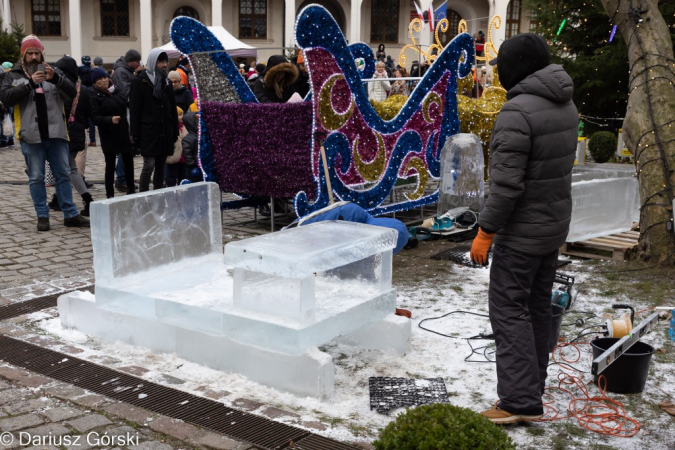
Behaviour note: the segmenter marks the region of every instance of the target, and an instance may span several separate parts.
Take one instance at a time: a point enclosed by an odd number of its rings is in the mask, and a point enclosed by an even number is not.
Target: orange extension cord
[[[544,395],[551,400],[544,403],[546,413],[543,418],[539,420],[544,422],[565,419],[573,416],[577,419],[580,426],[596,433],[620,437],[631,437],[637,434],[640,428],[640,423],[627,415],[622,403],[608,397],[605,392],[606,380],[602,375],[598,378],[599,396],[590,396],[587,387],[591,382],[584,381],[583,372],[560,363],[571,364],[580,361],[582,352],[578,345],[591,345],[587,343],[559,343],[552,352],[553,361],[564,371],[558,375],[558,386],[548,387]],[[553,392],[560,392],[570,397],[567,415],[562,416],[555,406],[556,398]],[[562,349],[570,347],[576,350],[576,358],[566,358],[562,353]]]

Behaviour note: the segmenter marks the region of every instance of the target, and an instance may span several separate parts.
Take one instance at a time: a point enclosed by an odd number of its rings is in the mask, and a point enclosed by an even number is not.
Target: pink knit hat
[[[38,37],[34,35],[28,35],[22,40],[21,47],[21,55],[22,59],[27,51],[30,49],[34,49],[39,50],[42,54],[44,51],[44,47],[41,43]]]

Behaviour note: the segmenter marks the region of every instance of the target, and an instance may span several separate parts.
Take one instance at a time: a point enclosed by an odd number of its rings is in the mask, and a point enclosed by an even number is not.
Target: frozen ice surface
[[[91,207],[91,232],[97,285],[114,285],[117,278],[173,263],[183,259],[222,252],[222,235],[220,211],[220,194],[216,183],[195,183],[94,202]]]
[[[621,177],[572,182],[572,196],[573,202],[571,222],[567,242],[579,241],[631,230],[635,212],[636,198],[638,194],[637,189],[637,179],[633,177]]]
[[[225,262],[237,268],[288,278],[304,278],[318,272],[325,271],[349,264],[394,248],[397,240],[397,232],[391,229],[363,224],[343,221],[324,221],[297,228],[289,229],[240,241],[228,243],[225,248]]]
[[[482,143],[476,135],[469,133],[462,133],[450,136],[443,146],[441,154],[441,182],[439,192],[439,200],[437,210],[438,214],[445,214],[448,210],[458,207],[468,207],[472,210],[478,212],[482,210],[484,199],[484,160]]]

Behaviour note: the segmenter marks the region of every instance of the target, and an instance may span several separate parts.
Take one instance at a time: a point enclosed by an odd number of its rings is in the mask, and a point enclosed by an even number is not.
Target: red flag
[[[422,11],[418,6],[416,1],[413,1],[414,4],[418,15],[420,20],[424,23],[424,20]]]
[[[433,1],[429,6],[429,17],[430,31],[432,31],[433,33],[434,27],[434,18]]]

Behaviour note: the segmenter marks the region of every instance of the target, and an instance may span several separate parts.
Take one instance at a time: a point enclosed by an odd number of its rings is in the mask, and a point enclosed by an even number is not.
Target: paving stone
[[[205,431],[200,431],[200,432],[189,438],[189,442],[199,446],[205,447],[217,450],[235,450],[241,443],[216,433]]]
[[[98,427],[111,424],[112,422],[102,415],[98,414],[90,415],[66,422],[66,424],[74,428],[79,432],[83,433]]]
[[[32,446],[24,449],[25,450],[59,450],[59,448],[54,446]]]
[[[103,410],[108,413],[139,424],[146,424],[148,418],[154,419],[155,415],[151,412],[141,408],[135,407],[125,403],[113,403],[104,407]]]
[[[10,389],[6,390],[0,391],[0,405],[9,404],[19,400],[25,400],[30,397],[32,397],[32,395],[29,391],[20,389]]]
[[[141,376],[148,372],[149,372],[149,370],[142,367],[136,366],[125,366],[127,367],[122,367],[118,369],[120,370],[130,374],[137,376]]]
[[[305,422],[301,422],[301,425],[306,428],[317,429],[315,430],[323,431],[327,429],[327,426],[320,422],[316,421],[307,421]]]
[[[28,414],[0,420],[0,431],[11,431],[20,430],[32,427],[43,424],[45,421],[38,416],[34,414]]]
[[[0,379],[0,390],[6,389],[11,387],[11,384],[8,382]]]
[[[162,380],[169,384],[182,384],[186,381],[166,374],[162,374],[161,376]]]
[[[273,418],[287,417],[300,418],[300,415],[274,407],[269,407],[262,411],[262,414],[268,417]]]
[[[4,306],[12,303],[12,302],[6,299],[2,298],[0,298],[0,306]]]
[[[47,394],[60,398],[70,400],[76,397],[80,397],[87,393],[86,391],[80,388],[71,385],[65,384],[59,384],[47,387],[42,390]]]
[[[196,427],[179,420],[162,417],[153,421],[148,426],[155,431],[169,435],[180,440],[184,440],[198,431]]]
[[[27,430],[27,432],[32,436],[59,436],[68,435],[72,434],[71,430],[61,424],[56,423],[53,423],[41,426]]]
[[[45,408],[50,408],[54,406],[55,402],[48,398],[44,397],[39,399],[35,398],[18,400],[18,401],[2,407],[8,414],[13,415],[23,414],[23,413],[40,411]]]
[[[146,441],[134,446],[129,447],[130,450],[174,450],[170,445],[155,441]]]
[[[59,351],[69,354],[77,354],[82,353],[85,351],[81,349],[73,346],[67,345],[65,345],[60,347]]]
[[[100,405],[109,403],[108,398],[104,396],[96,394],[87,395],[80,397],[72,398],[71,401],[76,404],[81,406],[90,407],[88,408],[94,407]]]
[[[227,391],[214,390],[207,386],[201,386],[195,390],[202,392],[204,396],[211,399],[218,400],[222,398],[230,395],[231,393]]]
[[[235,408],[246,411],[252,411],[258,409],[265,404],[250,399],[244,398],[237,398],[232,403]]]
[[[38,375],[30,375],[32,376],[25,377],[18,380],[17,379],[17,383],[23,386],[28,387],[38,387],[46,385],[54,382],[55,380],[50,378]]]
[[[52,422],[58,422],[81,416],[85,414],[86,412],[78,408],[71,406],[67,406],[52,409],[44,411],[40,414],[46,417]]]
[[[25,371],[16,369],[11,367],[5,366],[0,366],[0,377],[3,378],[8,379],[11,381],[15,381],[25,377],[29,374]]]

